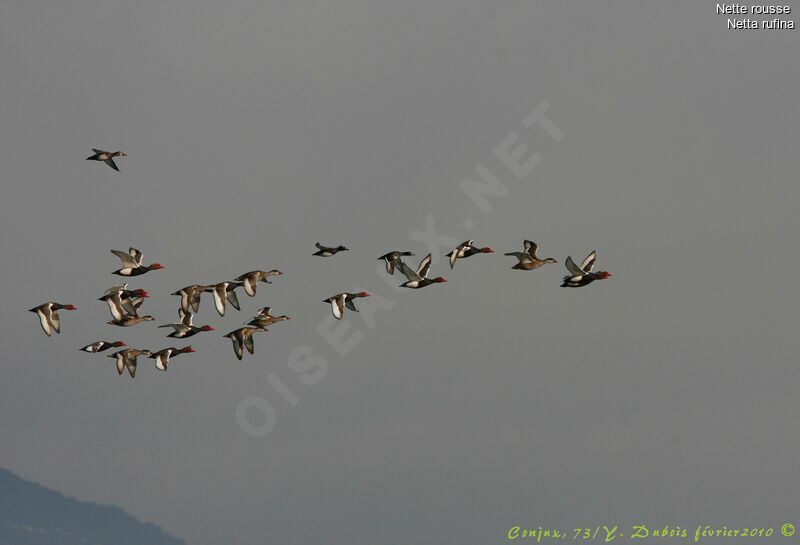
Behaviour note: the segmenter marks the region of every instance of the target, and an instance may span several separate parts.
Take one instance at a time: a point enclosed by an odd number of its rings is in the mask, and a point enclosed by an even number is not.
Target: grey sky
[[[713,2],[527,2],[512,0],[169,1],[31,0],[0,2],[0,243],[4,300],[0,308],[0,465],[79,498],[114,503],[198,545],[222,543],[416,544],[500,542],[511,524],[573,527],[600,522],[775,524],[795,516],[800,374],[796,362],[798,190],[798,41],[794,32],[728,31]],[[148,359],[135,380],[117,377],[108,358],[81,354],[76,348],[96,339],[124,338],[132,347],[170,346],[152,323],[125,330],[106,326],[108,310],[96,298],[112,283],[117,261],[107,250],[132,244],[168,267],[130,282],[155,294],[145,307],[163,323],[174,318],[177,298],[167,295],[187,283],[221,281],[251,269],[279,267],[286,274],[221,321],[206,300],[197,319],[219,330],[192,340],[199,353],[180,357],[158,375]],[[598,267],[616,276],[580,290],[559,289],[562,264],[530,273],[511,271],[512,257],[476,256],[449,271],[443,261],[433,268],[451,282],[412,293],[395,293],[374,272],[379,254],[399,246],[424,256],[426,245],[408,239],[430,213],[442,234],[516,252],[524,237],[539,241],[543,254],[562,260],[598,249]],[[342,358],[315,331],[329,311],[320,299],[358,286],[393,300],[369,331],[358,314],[347,319],[366,336]],[[239,365],[224,334],[265,303],[294,319],[256,338],[256,356]],[[277,410],[276,428],[263,438],[248,437],[234,422],[235,407],[247,396],[262,396]],[[485,215],[458,188],[482,164],[510,189]],[[491,152],[512,131],[543,159],[521,182]],[[287,364],[290,350],[307,344],[328,361],[328,375],[316,385],[303,385]],[[81,310],[63,315],[63,335],[47,339],[26,309],[50,299],[76,304]],[[556,143],[538,127],[524,129],[522,119],[543,100],[565,139]],[[84,160],[92,147],[126,150],[120,173]],[[353,251],[324,261],[310,256],[315,241],[349,246]],[[273,372],[300,400],[291,407],[266,380]]]

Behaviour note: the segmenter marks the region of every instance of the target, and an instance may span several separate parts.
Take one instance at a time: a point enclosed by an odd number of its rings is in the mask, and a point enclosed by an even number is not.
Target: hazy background
[[[728,31],[713,2],[457,0],[217,1],[6,0],[0,4],[0,286],[0,465],[82,499],[116,504],[197,545],[224,543],[408,544],[501,542],[511,524],[568,528],[599,523],[770,525],[796,518],[800,368],[797,364],[798,172],[798,41],[792,31]],[[173,320],[178,299],[167,294],[189,283],[221,281],[251,269],[278,267],[286,274],[221,320],[206,299],[196,320],[219,330],[191,339],[199,353],[174,359],[167,374],[142,361],[136,380],[117,376],[110,359],[76,351],[95,339],[125,339],[129,345],[156,349],[173,344],[155,325]],[[433,269],[451,282],[419,292],[397,294],[374,273],[377,255],[400,246],[424,255],[427,245],[408,240],[429,213],[442,234],[493,246],[499,253]],[[130,281],[155,295],[144,307],[160,320],[128,329],[107,327],[108,311],[96,298],[119,279],[109,274],[119,263],[107,250],[133,244],[167,268]],[[395,301],[394,309],[375,311],[375,329],[366,330],[361,314],[346,316],[365,338],[343,358],[315,331],[330,309],[319,300],[359,286]],[[539,241],[543,256],[580,258],[597,248],[599,269],[615,272],[613,279],[578,290],[559,289],[563,264],[528,273],[509,270],[523,237]],[[239,365],[224,334],[266,303],[293,319],[256,338],[256,355]],[[248,437],[235,423],[235,407],[247,396],[262,396],[276,408],[276,428],[263,438]],[[510,189],[485,215],[458,189],[482,163]],[[491,153],[512,130],[543,159],[521,182]],[[287,366],[288,352],[303,344],[328,360],[328,374],[319,384],[305,386]],[[47,339],[27,309],[51,299],[80,306],[62,315],[63,334]],[[556,143],[539,128],[523,129],[521,120],[543,100],[565,139]],[[125,150],[120,173],[86,159],[92,147]],[[353,251],[326,260],[310,257],[315,241],[349,246]],[[300,400],[292,407],[266,381],[273,372]]]

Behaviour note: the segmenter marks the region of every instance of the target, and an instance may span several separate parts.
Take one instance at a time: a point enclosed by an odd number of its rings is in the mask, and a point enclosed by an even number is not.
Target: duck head
[[[480,249],[480,251],[483,253],[494,253],[494,250],[490,247],[485,247]]]
[[[447,279],[443,277],[437,277],[432,280],[435,283],[442,283],[447,282]]]

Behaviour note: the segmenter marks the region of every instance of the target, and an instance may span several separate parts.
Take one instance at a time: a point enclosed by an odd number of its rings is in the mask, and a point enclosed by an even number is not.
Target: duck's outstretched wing
[[[237,330],[230,333],[225,336],[230,338],[232,342],[234,351],[238,359],[238,360],[242,360],[243,354],[243,346],[241,337],[241,333]]]
[[[37,309],[36,313],[39,318],[41,326],[44,332],[48,336],[52,336],[52,325],[49,317],[49,313],[41,309]]]
[[[193,326],[193,314],[190,312],[184,311],[180,308],[178,312],[181,322],[184,326],[191,327]]]
[[[584,271],[588,273],[588,272],[592,272],[595,262],[596,258],[596,251],[592,251],[583,261],[580,268]]]
[[[534,259],[538,259],[537,253],[538,251],[538,246],[535,242],[528,240],[524,240],[524,252]]]
[[[131,247],[129,249],[129,254],[140,267],[142,264],[143,253],[139,250],[135,248]]]
[[[332,297],[330,301],[333,316],[338,320],[342,319],[344,311],[345,300],[346,294],[339,294],[339,295]]]
[[[212,291],[216,309],[220,316],[224,316],[226,308],[226,300],[225,285],[220,285],[213,288]]]
[[[243,334],[243,340],[245,348],[246,348],[251,355],[254,354],[254,344],[253,333],[249,333],[251,334]]]
[[[244,285],[245,290],[248,296],[252,297],[255,296],[257,288],[257,276],[252,274],[247,276],[241,277],[237,280],[242,280]]]
[[[576,265],[570,256],[568,256],[565,262],[566,267],[573,276],[582,276],[586,274],[586,271]]]
[[[237,311],[241,310],[238,298],[234,288],[227,291],[226,297],[228,301]]]
[[[125,368],[126,364],[124,355],[120,353],[116,353],[116,367],[119,375],[123,375],[122,374]]]
[[[61,328],[60,318],[57,310],[52,310],[50,314],[49,319],[53,329],[55,332],[60,334],[60,326]]]
[[[419,266],[417,270],[418,279],[426,278],[430,270],[432,261],[432,254],[430,253],[422,259]],[[413,280],[411,277],[409,280]]]
[[[129,253],[117,250],[112,249],[111,252],[121,260],[123,268],[135,268],[139,267],[139,265],[134,257]]]
[[[166,371],[169,363],[170,355],[170,350],[165,350],[158,353],[159,354],[153,354],[156,360],[155,364],[157,369],[162,371]]]
[[[410,281],[420,281],[422,278],[418,273],[406,265],[402,259],[398,259],[397,263],[397,267],[400,272]]]

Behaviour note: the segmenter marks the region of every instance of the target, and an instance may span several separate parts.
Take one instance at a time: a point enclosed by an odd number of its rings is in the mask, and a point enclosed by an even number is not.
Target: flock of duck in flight
[[[252,270],[231,280],[213,284],[192,284],[171,294],[180,297],[178,313],[180,321],[157,327],[173,329],[166,337],[180,339],[189,338],[199,333],[215,330],[211,325],[194,326],[192,317],[198,312],[202,293],[212,293],[217,313],[224,317],[228,303],[239,311],[240,307],[236,290],[242,287],[248,296],[255,297],[258,283],[271,284],[270,277],[283,275],[280,270]],[[113,348],[123,348],[107,356],[116,360],[117,373],[122,375],[126,368],[131,378],[135,377],[138,357],[143,356],[154,359],[156,369],[166,372],[171,357],[196,351],[191,345],[181,348],[169,347],[156,351],[130,348],[122,341],[109,342],[100,340],[80,348],[83,352],[98,353]],[[99,299],[107,304],[112,317],[108,324],[120,327],[127,327],[155,319],[151,315],[139,315],[139,309],[150,294],[142,289],[130,289],[127,283],[110,287]],[[384,262],[389,276],[398,271],[407,279],[399,286],[411,289],[420,289],[429,285],[448,282],[442,277],[429,278],[432,257],[430,253],[423,258],[416,269],[409,267],[402,258],[415,255],[408,251],[395,250],[378,257]],[[243,326],[223,335],[231,340],[237,358],[241,361],[245,350],[254,355],[254,333],[268,331],[267,327],[291,318],[285,315],[276,316],[271,313],[271,307],[262,307],[254,317]],[[569,274],[563,277],[562,287],[581,287],[613,276],[609,271],[593,271],[597,253],[593,251],[578,266],[569,255],[564,263]],[[143,253],[134,247],[127,251],[111,250],[121,261],[121,267],[111,273],[124,277],[134,277],[165,267],[158,263],[143,265]],[[62,331],[59,310],[76,310],[77,306],[49,301],[29,310],[37,314],[44,333],[48,336]],[[559,263],[554,258],[539,258],[537,244],[525,239],[523,251],[504,253],[519,260],[512,268],[516,270],[534,270],[546,264]],[[322,301],[331,305],[333,317],[341,320],[346,309],[357,312],[354,299],[370,296],[367,292],[350,293],[344,291]],[[451,270],[457,261],[482,253],[495,253],[491,247],[477,247],[472,239],[460,244],[447,254]],[[86,160],[102,161],[119,172],[113,158],[127,156],[122,151],[110,152],[93,148],[94,154]],[[342,245],[330,247],[316,243],[317,251],[311,255],[328,258],[349,249]]]

